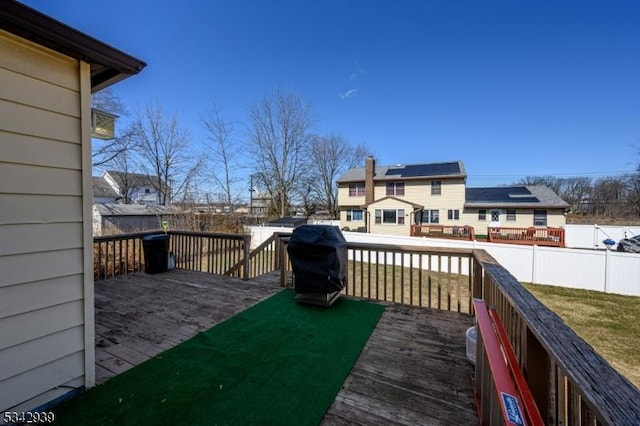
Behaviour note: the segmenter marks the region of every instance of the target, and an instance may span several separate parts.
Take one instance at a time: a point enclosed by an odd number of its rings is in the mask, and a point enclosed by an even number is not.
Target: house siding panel
[[[2,208],[0,208],[0,224],[6,225],[9,224],[47,223],[82,222],[82,198],[77,196],[62,196],[19,194],[8,194],[4,193],[0,195],[2,198]]]
[[[0,388],[0,399],[5,407],[13,407],[30,398],[52,390],[69,382],[77,380],[83,376],[84,364],[84,356],[82,351],[60,359],[54,360],[46,364],[37,367],[24,373],[10,378],[2,382]],[[62,391],[69,392],[70,388],[66,388]]]
[[[83,212],[86,194],[90,194],[83,185],[84,174],[90,175],[90,170],[85,170],[90,159],[89,140],[84,135],[81,117],[87,115],[88,108],[80,101],[87,89],[82,88],[81,63],[26,41],[0,30],[0,125],[0,290],[0,412],[16,406],[34,409],[26,401],[68,383],[83,383],[86,371],[85,298],[86,288]]]
[[[73,170],[35,166],[0,162],[0,193],[29,194],[49,194],[82,196],[81,172],[77,170]]]
[[[0,287],[0,319],[11,316],[73,301],[82,299],[83,295],[82,286],[82,275],[71,275],[67,276],[54,278],[17,285]]]
[[[0,245],[0,256],[30,253],[37,251],[47,251],[65,249],[82,248],[82,230],[77,223],[67,223],[32,224],[16,225],[0,225],[0,241],[11,241],[11,245],[7,244]]]
[[[45,336],[26,342],[22,345],[10,347],[0,352],[0,380],[5,380],[23,373],[33,368],[47,364],[53,360],[57,360],[74,354],[82,350],[82,327],[78,326]]]
[[[0,88],[0,99],[7,99],[17,103],[79,118],[79,91],[51,84],[50,82],[41,80],[0,67],[0,81],[4,81]]]
[[[407,203],[403,203],[393,199],[386,199],[371,204],[368,209],[370,220],[370,232],[376,234],[383,234],[408,236],[410,233],[410,228],[412,217],[412,206]],[[375,209],[405,209],[405,223],[401,225],[387,224],[375,224]]]
[[[360,206],[365,204],[365,196],[349,196],[349,188],[347,183],[345,186],[340,186],[338,189],[338,204],[341,206]],[[376,189],[376,196],[378,193],[378,189]]]
[[[82,258],[83,254],[81,249],[70,249],[68,250],[57,250],[45,252],[22,254],[9,256],[5,255],[0,257],[0,268],[3,272],[2,281],[0,281],[0,287],[72,275],[83,273],[82,262]]]
[[[37,166],[55,167],[65,169],[77,169],[81,162],[81,157],[82,153],[81,146],[75,143],[62,142],[14,133],[0,132],[0,139],[4,145],[2,161],[8,163],[27,164]]]
[[[6,100],[0,99],[0,129],[9,132],[40,137],[41,138],[63,141],[73,143],[80,143],[80,121],[78,118],[11,102]]]
[[[0,322],[3,332],[3,338],[0,342],[0,349],[4,349],[65,330],[74,327],[82,325],[83,320],[82,301],[73,301],[68,303],[52,306],[3,318]]]
[[[79,92],[80,88],[80,82],[78,78],[78,68],[77,61],[53,51],[42,47],[0,29],[0,63],[0,67],[59,86]]]

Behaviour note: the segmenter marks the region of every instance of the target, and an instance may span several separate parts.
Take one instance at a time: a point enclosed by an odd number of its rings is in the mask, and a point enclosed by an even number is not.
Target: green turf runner
[[[341,299],[329,309],[296,304],[292,290],[287,289],[146,362],[72,399],[58,408],[56,424],[152,425],[168,424],[203,425],[246,424],[310,425],[319,423],[341,387],[384,309],[381,305],[360,301]]]

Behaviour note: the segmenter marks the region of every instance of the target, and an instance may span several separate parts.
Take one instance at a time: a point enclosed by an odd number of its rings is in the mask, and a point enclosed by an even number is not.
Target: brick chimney
[[[375,198],[375,188],[374,184],[375,166],[375,161],[373,156],[368,156],[365,162],[365,204],[369,204],[373,202]]]

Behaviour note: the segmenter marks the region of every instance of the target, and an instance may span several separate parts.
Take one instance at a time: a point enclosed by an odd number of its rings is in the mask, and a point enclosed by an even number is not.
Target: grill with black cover
[[[287,248],[294,274],[296,298],[299,302],[325,306],[330,306],[339,297],[340,291],[346,286],[347,272],[347,243],[339,228],[334,226],[324,225],[304,225],[295,229],[289,240]]]

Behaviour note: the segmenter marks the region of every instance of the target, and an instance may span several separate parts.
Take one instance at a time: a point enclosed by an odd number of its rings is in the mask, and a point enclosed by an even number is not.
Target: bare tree
[[[312,126],[309,104],[303,102],[299,95],[293,92],[285,93],[278,91],[270,96],[266,96],[251,106],[249,110],[250,123],[249,134],[249,154],[253,159],[253,165],[255,174],[271,196],[273,203],[273,212],[281,217],[286,216],[289,210],[291,198],[300,182],[300,178],[306,171],[305,167],[308,162],[307,154],[310,136],[309,132]]]
[[[625,177],[605,177],[595,181],[592,192],[592,202],[594,203],[595,213],[601,215],[609,217],[624,216],[624,202],[626,197],[627,183]]]
[[[312,178],[309,183],[311,192],[315,193],[319,204],[325,207],[334,219],[339,218],[339,210],[337,204],[337,187],[336,180],[347,170],[363,163],[370,152],[363,144],[352,146],[342,136],[332,135],[326,136],[313,136],[310,145],[311,173]]]
[[[130,204],[132,201],[132,196],[133,190],[144,182],[139,182],[139,175],[134,172],[137,168],[137,162],[135,156],[135,151],[127,150],[121,153],[114,158],[111,164],[114,166],[118,181],[117,181],[120,191],[120,196],[124,199],[126,204]]]
[[[628,197],[627,201],[629,205],[633,215],[636,217],[640,217],[640,143],[633,146],[636,152],[636,157],[635,172],[630,174],[627,178],[628,184]]]
[[[588,198],[592,191],[592,183],[590,178],[586,177],[569,177],[561,178],[550,176],[528,176],[517,183],[527,185],[544,185],[548,187],[569,204],[573,210],[580,210],[583,202]]]
[[[202,124],[206,131],[207,139],[208,156],[211,160],[210,175],[222,196],[224,202],[230,207],[232,214],[235,220],[235,205],[239,202],[238,187],[240,180],[236,173],[239,169],[237,144],[234,141],[234,128],[233,123],[224,119],[220,114],[216,104],[215,103],[202,119]]]
[[[563,178],[562,181],[561,189],[558,195],[570,205],[572,210],[578,211],[586,200],[590,197],[592,190],[592,185],[591,178],[587,177],[571,177],[567,178]]]
[[[137,144],[140,157],[140,167],[148,174],[154,176],[156,189],[160,194],[160,203],[165,205],[171,202],[183,200],[189,195],[189,191],[202,165],[202,157],[191,150],[189,133],[180,126],[176,114],[166,116],[160,104],[156,103],[147,103],[143,109],[138,111],[135,123]]]
[[[545,185],[558,194],[560,193],[562,183],[560,179],[553,176],[528,176],[518,181],[518,184],[525,185]]]
[[[117,136],[113,139],[108,140],[96,139],[92,139],[92,163],[94,167],[109,165],[120,155],[125,152],[135,149],[136,139],[133,134],[133,127],[129,126]],[[120,97],[109,88],[97,92],[92,95],[92,108],[103,111],[122,117],[128,114],[127,110]]]
[[[631,213],[636,217],[640,217],[640,165],[636,172],[627,176],[627,188],[628,186],[627,202],[630,207]]]
[[[297,189],[297,196],[301,202],[301,206],[304,212],[305,217],[309,218],[312,215],[316,213],[320,205],[322,204],[317,191],[314,189],[316,177],[311,174],[309,174],[302,177]]]

